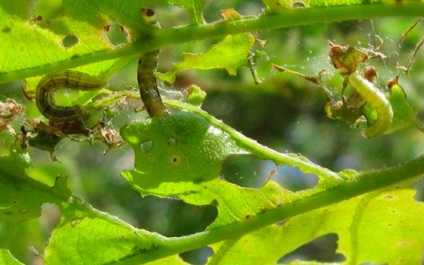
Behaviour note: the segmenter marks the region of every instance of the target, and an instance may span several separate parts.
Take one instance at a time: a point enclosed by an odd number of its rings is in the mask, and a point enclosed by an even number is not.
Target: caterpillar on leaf
[[[374,84],[363,77],[356,71],[350,74],[348,79],[349,83],[375,110],[377,114],[377,119],[372,123],[368,125],[363,134],[365,137],[370,138],[376,137],[383,134],[386,130],[387,131],[391,124],[393,119],[393,112],[392,107],[390,103],[385,96]]]

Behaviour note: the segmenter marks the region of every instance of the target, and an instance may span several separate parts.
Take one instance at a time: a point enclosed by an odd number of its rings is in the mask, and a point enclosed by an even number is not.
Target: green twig
[[[145,253],[123,260],[117,264],[123,265],[138,264],[159,259],[192,250],[228,239],[235,238],[273,224],[283,220],[343,201],[373,191],[418,178],[424,173],[424,156],[417,159],[398,166],[378,171],[366,172],[361,173],[348,181],[341,182],[336,186],[330,189],[323,191],[315,191],[310,193],[306,196],[292,201],[292,203],[283,205],[236,223],[212,230],[194,234],[189,236],[176,238],[170,238],[164,241],[161,245],[154,249]]]
[[[164,99],[165,104],[175,108],[184,109],[197,114],[203,117],[212,124],[226,132],[244,148],[259,158],[273,161],[278,165],[289,165],[297,167],[306,173],[314,174],[329,181],[339,181],[343,179],[336,173],[313,163],[305,157],[298,154],[288,153],[280,153],[274,150],[264,146],[240,133],[231,127],[218,120],[205,111],[192,105],[177,101]]]
[[[259,214],[248,219],[230,225],[184,237],[166,239],[155,249],[119,262],[119,264],[129,265],[130,264],[138,264],[163,258],[229,239],[235,238],[292,217],[358,196],[369,192],[374,191],[417,178],[424,173],[424,156],[399,166],[377,171],[367,172],[363,172],[345,181],[341,181],[335,186],[324,191],[316,189],[306,193],[292,202]],[[200,115],[206,118],[213,124],[231,134],[231,136],[244,143],[246,147],[258,154],[275,157],[283,155],[264,147],[240,134],[230,127],[217,120],[199,108],[184,103],[168,100],[163,101],[168,105],[178,108],[182,108]],[[328,172],[326,169],[318,168],[320,173],[330,176],[336,173]],[[289,156],[290,163],[293,162]]]
[[[350,20],[379,18],[380,17],[387,17],[424,16],[424,3],[418,2],[407,2],[397,3],[394,0],[393,3],[372,4],[364,5],[339,6],[320,8],[289,9],[282,11],[278,14],[266,14],[258,16],[247,17],[237,20],[216,22],[204,25],[191,25],[158,30],[152,33],[152,38],[126,45],[120,48],[96,51],[90,54],[79,56],[75,56],[71,59],[29,69],[24,69],[12,72],[0,72],[0,83],[3,83],[43,74],[47,72],[55,72],[101,61],[136,55],[165,47],[193,41],[222,37],[232,34],[289,27],[319,23],[325,23]]]

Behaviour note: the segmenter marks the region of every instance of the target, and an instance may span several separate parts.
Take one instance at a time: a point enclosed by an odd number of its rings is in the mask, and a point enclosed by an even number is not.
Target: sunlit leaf
[[[98,211],[75,198],[62,208],[62,215],[60,223],[53,233],[45,252],[45,260],[46,264],[105,264],[117,261],[138,252],[144,252],[154,248],[157,244],[158,237],[146,231],[137,229],[110,215]]]
[[[38,20],[34,21],[32,15],[38,16],[39,14],[30,14],[30,2],[21,2],[20,6],[11,10],[10,6],[4,2],[0,3],[0,14],[2,18],[0,25],[4,39],[0,53],[1,63],[0,73],[2,73],[35,68],[81,56],[88,53],[113,48],[105,37],[104,28],[106,25],[107,21],[103,21],[96,8],[79,0],[77,5],[67,5],[67,0],[62,8],[63,15],[54,18]],[[103,63],[108,67],[115,62],[113,61]],[[75,42],[66,42],[69,38],[73,38]]]
[[[275,264],[281,262],[281,258],[318,237],[329,234],[337,235],[337,254],[343,255],[349,264],[420,264],[424,247],[422,226],[423,206],[413,198],[417,194],[412,185],[423,173],[423,157],[396,167],[362,173],[351,170],[336,172],[314,163],[301,154],[275,151],[250,139],[198,108],[204,101],[206,95],[194,84],[185,99],[176,103],[166,100],[172,114],[159,118],[141,120],[125,125],[126,114],[116,116],[116,122],[123,126],[121,133],[135,153],[134,168],[122,173],[132,187],[143,196],[178,199],[188,204],[214,206],[219,214],[198,233],[179,237],[166,237],[134,227],[112,215],[100,211],[72,194],[84,192],[80,181],[89,179],[93,185],[88,190],[100,190],[105,193],[93,199],[94,204],[129,219],[131,223],[144,223],[146,215],[126,215],[119,206],[102,204],[109,199],[122,199],[109,194],[113,192],[104,188],[103,181],[113,183],[112,189],[128,188],[107,179],[101,172],[114,168],[112,164],[101,171],[96,168],[101,156],[84,156],[69,176],[77,190],[70,192],[65,181],[62,169],[47,170],[39,166],[34,170],[27,169],[32,165],[28,155],[12,151],[10,156],[0,158],[0,220],[13,223],[38,217],[42,203],[51,202],[59,207],[61,216],[60,222],[42,230],[45,235],[53,229],[50,240],[34,247],[44,253],[38,256],[46,264],[176,264],[187,264],[178,254],[208,246],[213,249],[208,264]],[[169,46],[174,53],[178,44],[211,38],[222,40],[202,53],[186,55],[169,73],[157,75],[170,83],[178,73],[189,70],[225,69],[231,76],[248,63],[248,55],[257,38],[249,32],[321,22],[392,15],[421,15],[423,8],[418,1],[413,4],[388,0],[369,9],[362,0],[311,1],[262,1],[269,11],[249,17],[242,16],[231,9],[222,12],[223,20],[208,24],[203,19],[204,0],[110,0],[40,0],[36,1],[18,1],[15,5],[0,3],[0,33],[3,37],[0,52],[0,83],[80,66],[86,73],[108,76],[144,51]],[[375,104],[376,94],[358,95],[357,90],[342,77],[357,71],[364,58],[359,50],[332,60],[337,69],[335,86],[324,87],[329,103],[328,114],[353,124],[364,115],[370,125],[379,119],[379,108],[388,104]],[[227,157],[248,154],[274,163],[276,169],[259,173],[263,183],[256,188],[244,187],[228,182],[220,172]],[[145,24],[140,16],[140,8],[150,6],[164,10],[174,10],[170,5],[185,8],[192,17],[189,26],[176,25],[160,29]],[[391,131],[410,126],[421,126],[400,85],[396,81],[387,97],[395,111]],[[285,189],[274,177],[273,172],[285,164],[303,172],[315,175],[318,181],[317,185],[296,192]],[[100,98],[96,105],[91,100],[99,94],[57,100],[57,104],[91,106],[96,109],[110,105],[126,97],[136,98],[128,93],[116,94],[107,91],[108,98]],[[349,145],[350,137],[315,152],[328,152],[340,160],[325,166],[337,168],[345,165],[342,149]],[[19,125],[10,123],[14,128],[5,125],[3,133],[13,140],[0,141],[7,144],[16,139],[15,148],[26,135],[13,133]],[[122,44],[116,44],[107,37],[110,24],[124,29]],[[290,47],[283,46],[277,38],[277,48],[268,54],[270,60],[289,55]],[[0,249],[0,264],[20,264],[8,250]],[[280,133],[277,148],[284,149],[296,136]],[[274,77],[271,73],[259,88],[276,92]],[[49,150],[56,145],[58,138],[40,138],[37,143]],[[251,7],[240,3],[235,6],[245,13],[255,9],[258,2]],[[238,111],[237,104],[227,103],[240,115],[257,115],[253,112]],[[38,78],[26,82],[27,90],[36,86]],[[258,71],[260,75],[269,70],[258,61]],[[63,154],[79,155],[71,145]],[[116,163],[126,163],[132,156],[123,155]],[[82,167],[93,167],[94,174],[85,174]],[[310,64],[304,66],[296,53],[296,65],[307,68]],[[326,130],[316,133],[316,141],[320,141]],[[289,89],[282,85],[277,92],[283,94]],[[288,108],[298,105],[293,96]],[[126,43],[127,37],[137,39],[136,43]],[[189,82],[200,81],[195,78],[181,82],[185,86]],[[351,4],[363,12],[351,12]],[[321,36],[316,46],[325,46]],[[326,6],[336,5],[340,13]],[[173,225],[158,218],[155,222]],[[132,206],[140,201],[124,201]],[[290,44],[296,47],[303,39]],[[170,66],[173,62],[168,59],[164,64]],[[79,172],[84,173],[83,179],[78,179]],[[83,195],[92,200],[89,191]],[[214,78],[211,82],[221,82],[220,78]],[[305,261],[316,265],[320,261]],[[261,105],[262,110],[273,106]],[[163,50],[163,58],[170,51]],[[259,178],[253,171],[251,178]],[[339,110],[337,103],[345,104]]]
[[[174,65],[173,69],[169,72],[156,75],[160,78],[169,83],[173,83],[176,74],[187,70],[196,69],[204,70],[217,69],[224,69],[231,75],[235,75],[236,71],[239,67],[247,65],[247,57],[248,53],[255,41],[253,35],[249,34],[241,34],[237,35],[230,35],[226,37],[220,42],[212,46],[210,49],[203,53],[197,54],[184,54],[184,60]]]
[[[0,249],[0,264],[7,265],[21,265],[25,264],[18,261],[18,260],[14,258],[12,254],[11,254],[9,250],[5,249]]]
[[[12,152],[10,156],[0,158],[0,220],[9,221],[20,221],[27,220],[38,217],[40,215],[41,205],[46,202],[58,203],[60,201],[50,193],[61,193],[63,197],[70,196],[70,192],[66,186],[66,178],[59,178],[56,182],[54,187],[50,187],[35,180],[27,176],[24,170],[31,165],[26,155],[22,155],[16,152]]]
[[[419,232],[423,229],[421,223],[424,207],[421,202],[414,200],[415,191],[409,183],[382,191],[378,191],[343,202],[329,208],[321,209],[293,218],[282,226],[284,236],[292,239],[285,247],[291,251],[315,238],[328,233],[337,233],[339,238],[337,252],[342,253],[348,262],[358,264],[366,262],[377,263],[399,263],[412,264],[419,263],[422,255],[421,250],[424,245],[424,241]],[[304,233],[296,233],[301,229]]]
[[[161,178],[146,178],[138,180],[153,188],[158,188],[162,183],[167,182],[179,183],[180,182],[201,182],[218,178],[218,174],[221,168],[222,162],[225,158],[232,154],[245,153],[245,151],[230,139],[229,135],[213,126],[201,117],[196,115],[184,112],[155,119],[151,119],[132,124],[123,128],[121,133],[126,140],[133,148],[136,156],[135,167],[142,174],[157,175]]]
[[[416,112],[415,110],[408,101],[407,97],[404,90],[398,82],[398,77],[392,80],[389,84],[390,94],[388,98],[393,109],[394,114],[393,121],[389,130],[391,132],[404,128],[416,126],[414,127],[421,127],[420,122],[416,116]]]
[[[131,143],[135,153],[135,170],[124,172],[123,176],[129,181],[131,185],[143,195],[179,198],[190,204],[200,205],[211,204],[218,208],[218,217],[207,229],[213,231],[221,227],[237,223],[241,224],[249,219],[260,217],[261,213],[289,205],[295,207],[304,200],[317,194],[330,187],[329,183],[324,181],[312,189],[294,193],[283,189],[280,185],[270,179],[263,187],[256,189],[239,187],[206,172],[218,172],[220,165],[229,153],[238,154],[237,144],[226,138],[227,145],[215,154],[208,146],[212,146],[212,142],[219,142],[224,133],[207,134],[212,125],[192,114],[182,112],[177,115],[136,123],[124,128],[122,132],[126,140]],[[405,244],[404,252],[412,263],[420,256],[419,248],[424,244],[419,235],[405,234],[405,231],[416,231],[420,229],[418,220],[414,221],[415,226],[410,229],[406,219],[411,217],[409,213],[414,213],[414,218],[421,218],[419,212],[424,210],[421,204],[413,199],[414,193],[409,183],[352,199],[328,208],[312,211],[283,222],[275,224],[247,234],[212,245],[215,253],[209,260],[213,262],[219,261],[223,264],[231,264],[239,260],[246,264],[256,264],[260,260],[270,263],[275,263],[283,256],[321,235],[335,233],[339,235],[340,247],[337,251],[350,259],[355,259],[357,254],[361,261],[389,262],[397,259],[399,255],[380,255],[375,252],[381,252],[373,241],[368,237],[374,230],[388,222],[394,231],[388,235],[387,242],[393,241],[393,247],[399,242],[414,240],[412,245]],[[346,185],[354,184],[357,173],[345,171]],[[362,248],[373,247],[374,251],[361,251],[357,249],[358,244]],[[185,157],[184,163],[174,163],[176,157]],[[211,150],[209,154],[203,154],[202,150]],[[359,243],[351,242],[353,237]],[[211,143],[205,145],[208,138]],[[390,253],[396,253],[394,248]]]
[[[190,12],[193,24],[200,24],[204,23],[203,12],[205,1],[203,0],[132,0],[123,2],[119,0],[106,1],[96,0],[95,5],[103,12],[113,19],[126,26],[141,30],[145,27],[140,19],[140,9],[142,8],[171,5],[178,6],[186,9]],[[93,0],[78,0],[81,1],[86,1],[93,4]]]

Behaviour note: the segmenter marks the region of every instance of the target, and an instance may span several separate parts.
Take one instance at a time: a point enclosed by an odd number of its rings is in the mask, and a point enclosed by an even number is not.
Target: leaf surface
[[[0,263],[4,265],[22,265],[24,264],[20,262],[15,258],[13,256],[10,252],[9,250],[5,249],[0,249]]]
[[[159,236],[146,231],[137,229],[111,215],[96,210],[81,200],[75,198],[62,207],[62,216],[60,222],[50,238],[49,243],[45,251],[45,260],[46,264],[105,264],[112,263],[138,252],[145,252],[156,247]]]
[[[158,77],[169,83],[173,83],[177,73],[193,69],[207,70],[214,69],[224,69],[231,75],[235,75],[236,71],[239,67],[247,65],[247,55],[255,41],[254,36],[248,33],[246,34],[230,35],[226,37],[221,41],[213,46],[208,50],[203,53],[194,54],[190,53],[185,54],[183,61],[176,63],[171,71],[161,74],[157,74]]]
[[[123,172],[123,176],[144,196],[151,195],[162,197],[177,197],[190,204],[199,205],[211,204],[217,207],[218,215],[214,222],[206,229],[211,232],[227,226],[247,224],[252,218],[261,218],[262,213],[282,207],[288,209],[303,201],[336,187],[337,183],[322,178],[319,184],[312,189],[293,192],[284,189],[271,179],[258,189],[240,187],[219,178],[219,171],[222,161],[230,154],[236,155],[246,151],[218,128],[210,129],[213,125],[190,113],[181,112],[169,117],[135,123],[126,127],[122,131],[123,136],[133,147],[135,154],[135,170]],[[339,247],[336,252],[352,260],[363,262],[391,263],[404,255],[389,255],[400,251],[409,257],[407,261],[413,263],[421,257],[419,249],[424,246],[424,242],[419,235],[405,232],[421,230],[421,213],[424,209],[422,204],[414,200],[414,192],[411,188],[411,182],[350,199],[329,207],[317,209],[269,226],[264,226],[258,230],[211,245],[214,250],[214,255],[210,257],[208,264],[233,264],[239,262],[246,264],[256,264],[260,261],[267,263],[275,263],[282,257],[318,237],[331,233],[339,235]],[[358,173],[346,171],[340,174],[344,179],[340,186],[350,185]],[[382,246],[369,239],[369,235],[374,233],[390,244]],[[222,146],[221,136],[227,144],[215,153],[207,147],[215,142]],[[174,164],[172,158],[176,154],[187,159],[185,163]],[[152,141],[147,153],[143,145],[147,141]],[[386,233],[382,226],[391,229],[392,233]],[[209,150],[208,154],[202,154],[202,150]],[[380,228],[381,234],[372,231]],[[169,137],[175,140],[169,145]],[[207,131],[217,131],[208,135]],[[159,161],[162,166],[154,166]],[[364,251],[372,247],[373,251]],[[407,221],[412,217],[415,221]],[[407,212],[414,213],[411,217]],[[206,172],[216,172],[211,175]],[[392,249],[382,250],[387,247]]]
[[[48,202],[57,203],[61,201],[51,193],[61,194],[60,197],[65,198],[70,195],[70,192],[66,186],[66,178],[61,178],[57,179],[54,187],[50,187],[31,178],[26,175],[25,170],[31,164],[27,156],[13,151],[10,156],[0,158],[0,219],[6,221],[13,222],[27,220],[38,217],[40,214],[40,208],[43,203]]]

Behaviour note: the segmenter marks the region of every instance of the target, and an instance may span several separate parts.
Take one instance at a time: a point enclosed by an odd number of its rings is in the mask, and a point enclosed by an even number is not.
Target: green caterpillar
[[[374,108],[377,113],[377,120],[373,123],[368,126],[364,132],[364,136],[368,138],[372,138],[380,135],[384,133],[388,129],[392,122],[393,118],[393,112],[392,107],[390,103],[382,92],[370,82],[363,77],[357,72],[353,72],[349,77],[349,83],[364,99],[368,101],[370,105]]]

